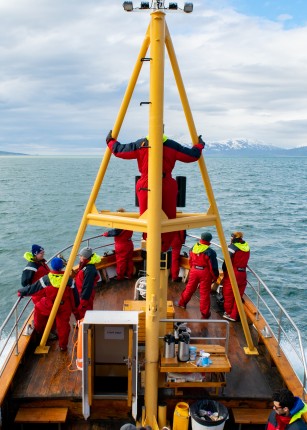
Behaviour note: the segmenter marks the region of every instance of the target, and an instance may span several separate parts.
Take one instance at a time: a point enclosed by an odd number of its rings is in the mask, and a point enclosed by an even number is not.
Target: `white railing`
[[[305,398],[307,390],[306,385],[307,370],[305,353],[301,333],[297,326],[284,308],[256,272],[254,272],[248,265],[248,285],[245,293],[255,305],[257,310],[256,318],[259,318],[259,314],[263,315],[269,326],[265,328],[264,335],[268,337],[273,336],[276,338],[278,345],[278,351],[283,350],[295,372],[303,384],[303,398]],[[31,299],[27,300],[23,299],[23,306],[20,308],[20,297],[13,306],[5,320],[0,327],[0,376],[6,363],[8,353],[14,348],[16,356],[19,354],[18,347],[18,341],[21,335],[21,328],[25,322],[26,311],[31,312],[28,308],[29,304],[32,303]],[[91,248],[95,251],[99,249],[109,249],[115,245],[112,243],[96,246]],[[57,255],[64,253],[72,248],[73,243],[61,250],[51,257],[49,261]],[[95,239],[102,237],[98,235],[83,240],[82,242],[88,246]],[[220,245],[212,242],[212,245],[220,248]],[[32,305],[31,310],[34,310]]]
[[[307,392],[307,369],[305,351],[300,330],[287,312],[265,283],[254,270],[247,266],[247,275],[248,281],[245,293],[247,297],[251,300],[256,307],[256,318],[258,321],[260,313],[268,323],[262,334],[266,337],[274,336],[277,342],[279,356],[281,349],[287,357],[291,366],[298,377],[301,381],[303,386],[303,391],[302,395],[305,400]],[[220,245],[214,242],[211,242],[212,245],[220,249]],[[200,239],[197,236],[187,235],[198,240]],[[219,258],[218,259],[221,263],[223,260]]]

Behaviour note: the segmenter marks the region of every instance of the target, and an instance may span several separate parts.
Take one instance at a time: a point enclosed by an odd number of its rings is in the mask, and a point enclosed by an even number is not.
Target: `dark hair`
[[[273,393],[273,401],[279,402],[281,407],[283,408],[286,407],[290,410],[292,409],[295,403],[295,398],[292,392],[285,388],[284,389],[280,389],[279,391]]]

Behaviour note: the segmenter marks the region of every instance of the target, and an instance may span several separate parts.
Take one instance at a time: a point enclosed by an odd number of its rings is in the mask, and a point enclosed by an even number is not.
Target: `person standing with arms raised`
[[[205,146],[205,143],[200,135],[198,138],[198,143],[191,147],[186,147],[173,140],[169,139],[165,134],[162,137],[163,150],[162,183],[162,209],[170,220],[176,217],[176,212],[178,188],[177,182],[172,176],[172,172],[177,160],[186,163],[194,162],[199,159]],[[149,136],[140,139],[134,142],[122,144],[112,137],[112,129],[106,137],[107,146],[116,157],[124,159],[136,159],[141,176],[136,185],[136,193],[138,197],[140,216],[147,210],[148,190],[148,161],[150,145],[150,140]],[[169,249],[173,237],[173,233],[163,233],[161,251],[165,252]]]

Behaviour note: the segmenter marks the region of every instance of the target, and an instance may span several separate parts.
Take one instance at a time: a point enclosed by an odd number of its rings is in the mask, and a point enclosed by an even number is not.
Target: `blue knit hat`
[[[63,269],[64,265],[63,260],[60,258],[56,257],[52,259],[50,265],[51,263],[51,266],[52,270],[57,271],[61,271]]]
[[[33,244],[32,247],[32,251],[31,251],[33,255],[36,255],[45,249],[41,246],[36,244]]]

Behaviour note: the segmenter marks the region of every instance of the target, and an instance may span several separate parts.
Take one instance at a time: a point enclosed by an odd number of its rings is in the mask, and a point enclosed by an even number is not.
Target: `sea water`
[[[307,157],[302,157],[261,158],[206,158],[206,164],[227,241],[232,231],[237,230],[243,231],[251,249],[250,265],[263,279],[289,313],[302,332],[304,340],[307,345],[306,311],[307,293],[305,278],[307,263],[306,229],[307,225]],[[0,322],[16,300],[22,271],[26,263],[23,257],[24,253],[31,250],[31,245],[35,243],[44,246],[47,259],[60,250],[73,243],[100,165],[102,157],[72,157],[6,156],[0,158]],[[135,160],[120,160],[112,156],[95,205],[98,210],[106,209],[115,210],[122,206],[128,211],[138,211],[135,205],[135,176],[139,174]],[[177,162],[173,176],[187,176],[186,208],[177,208],[186,212],[205,212],[208,208],[208,201],[197,163],[186,164]],[[89,226],[86,232],[85,237],[102,233],[104,229]],[[110,242],[109,238],[102,237],[97,239],[98,246]],[[192,235],[200,236],[202,229],[187,231]],[[214,241],[219,242],[214,228],[210,227]],[[141,235],[134,233],[134,239],[137,247]],[[187,240],[192,244],[196,239]]]

